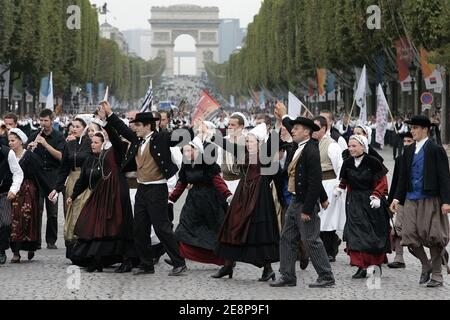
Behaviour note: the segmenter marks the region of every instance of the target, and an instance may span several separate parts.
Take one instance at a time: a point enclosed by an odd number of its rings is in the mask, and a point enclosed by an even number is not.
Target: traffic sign
[[[434,100],[433,95],[432,93],[428,92],[424,92],[421,96],[421,101],[423,105],[432,105]]]

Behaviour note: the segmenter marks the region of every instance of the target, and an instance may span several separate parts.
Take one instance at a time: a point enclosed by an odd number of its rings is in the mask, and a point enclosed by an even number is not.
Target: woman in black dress
[[[218,256],[226,260],[225,266],[212,277],[221,278],[228,275],[232,279],[234,264],[238,261],[252,264],[259,268],[264,268],[260,281],[267,281],[276,278],[270,263],[279,261],[279,232],[276,212],[270,185],[273,175],[262,175],[262,165],[259,157],[261,150],[265,150],[264,145],[267,134],[267,128],[265,124],[261,124],[249,132],[246,138],[244,165],[240,165],[242,176],[227,213],[219,237],[219,245],[215,252]],[[216,134],[216,143],[223,148],[237,156],[239,155],[238,146],[219,139]]]
[[[215,163],[210,165],[206,164],[202,155],[204,148],[203,144],[199,138],[195,138],[191,143],[183,147],[184,160],[179,175],[179,180],[174,190],[169,196],[169,201],[176,202],[188,186],[190,187],[186,201],[182,209],[178,226],[175,231],[175,235],[179,243],[180,254],[185,258],[199,262],[219,265],[223,265],[224,261],[216,256],[213,251],[218,246],[218,235],[223,222],[227,206],[226,200],[230,201],[232,196],[226,184],[220,175],[220,167]]]
[[[72,194],[74,185],[81,173],[81,168],[85,160],[92,154],[91,145],[91,141],[86,134],[87,123],[81,118],[75,118],[72,122],[72,134],[76,139],[68,141],[62,155],[62,161],[55,188],[49,195],[49,199],[53,200],[59,192],[65,191],[65,199],[68,199]],[[66,245],[66,257],[70,260],[71,251],[75,243],[74,228],[82,209],[90,194],[90,190],[88,189],[68,206],[65,217],[64,234]]]
[[[349,150],[351,157],[343,162],[340,177],[341,181],[339,186],[335,191],[335,196],[340,196],[345,188],[347,189],[346,210],[346,222],[343,235],[347,245],[346,251],[350,258],[350,265],[358,267],[358,271],[353,275],[353,279],[365,278],[367,274],[367,268],[371,266],[377,266],[381,269],[381,265],[388,262],[386,253],[391,253],[389,235],[390,229],[386,198],[388,187],[386,175],[388,170],[375,158],[367,154],[368,148],[368,142],[365,137],[354,135],[349,140]]]
[[[38,246],[38,239],[39,233],[38,229],[39,223],[39,214],[38,201],[39,189],[42,189],[44,194],[48,194],[51,190],[50,182],[47,179],[42,168],[42,164],[40,158],[30,151],[28,151],[23,147],[27,142],[27,137],[22,130],[15,128],[10,130],[9,135],[9,146],[14,153],[24,174],[24,178],[19,191],[12,202],[12,219],[10,245],[14,255],[11,261],[13,263],[20,263],[20,250],[28,251],[28,259],[31,260],[34,256]]]
[[[136,257],[133,240],[131,203],[129,196],[129,190],[124,176],[120,173],[121,153],[106,142],[103,132],[96,132],[92,139],[92,148],[93,154],[87,159],[83,165],[81,174],[75,185],[71,197],[67,200],[69,204],[87,189],[91,190],[91,194],[80,214],[74,232],[77,237],[77,241],[73,249],[71,259],[74,264],[85,267],[89,273],[96,270],[101,272],[104,266],[108,266],[118,263],[123,263],[116,272],[130,272],[132,267],[132,259]]]

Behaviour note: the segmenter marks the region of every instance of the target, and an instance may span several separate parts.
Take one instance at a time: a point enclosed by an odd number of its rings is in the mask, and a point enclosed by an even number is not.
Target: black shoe
[[[431,278],[432,268],[430,268],[429,271],[422,273],[420,277],[419,284],[425,284],[429,282]]]
[[[49,249],[53,250],[58,249],[56,245],[54,244],[47,244],[47,249]]]
[[[335,280],[333,279],[317,279],[316,282],[308,285],[310,289],[311,288],[323,288],[330,287],[335,285]]]
[[[0,264],[5,264],[7,259],[7,257],[5,253],[5,252],[1,253],[0,254]]]
[[[280,279],[275,282],[271,283],[270,284],[271,287],[292,287],[296,286],[296,282],[295,280],[291,281],[285,280],[282,276]]]
[[[434,288],[438,287],[442,287],[443,285],[443,283],[432,279],[427,285],[427,287]]]
[[[267,271],[269,272],[264,271],[261,277],[258,281],[263,282],[268,282],[271,278],[274,282],[276,277],[274,272],[272,271],[274,270]]]
[[[137,269],[133,271],[133,275],[138,275],[153,274],[155,273],[155,269],[153,268],[145,268],[141,266]]]
[[[309,259],[301,259],[300,262],[300,268],[301,270],[305,270],[308,267],[309,263]]]
[[[388,267],[393,269],[406,268],[406,264],[405,263],[397,262],[392,262],[387,265]]]
[[[32,260],[34,258],[35,254],[35,252],[33,251],[28,251],[28,260]]]
[[[357,272],[351,277],[354,279],[363,279],[367,277],[367,271],[365,269],[359,268],[358,268]]]
[[[165,260],[164,258],[164,262],[173,267],[174,267],[174,264],[171,259],[166,258]]]
[[[114,272],[117,273],[127,273],[132,271],[132,265],[131,261],[127,260],[127,261],[122,263],[118,268],[116,268]]]
[[[96,263],[92,263],[94,264],[89,265],[86,269],[87,272],[92,273],[96,271],[101,272],[103,272],[103,268],[101,264]]]
[[[233,275],[233,267],[229,266],[223,266],[218,272],[211,276],[211,277],[216,278],[222,278],[226,276],[229,276],[229,279],[232,279]]]
[[[179,267],[174,267],[168,275],[171,276],[179,276],[186,272],[187,271],[187,267],[188,266],[184,265]]]
[[[36,246],[36,250],[41,250],[42,248],[40,244]]]

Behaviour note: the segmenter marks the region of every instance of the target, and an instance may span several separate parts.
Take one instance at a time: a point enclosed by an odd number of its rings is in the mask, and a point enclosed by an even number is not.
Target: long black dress
[[[73,249],[71,259],[74,264],[81,266],[86,266],[92,263],[93,259],[105,266],[120,263],[127,259],[136,257],[133,239],[131,202],[129,196],[129,191],[126,179],[120,171],[120,160],[115,156],[120,153],[112,147],[101,152],[100,156],[90,156],[83,165],[81,174],[75,185],[72,196],[73,200],[87,188],[92,190],[91,195],[85,204],[76,223],[74,232],[78,239]]]
[[[189,183],[193,186],[189,191],[184,205],[181,212],[179,224],[176,229],[175,235],[180,244],[180,254],[184,257],[194,261],[219,265],[223,265],[223,261],[214,255],[213,250],[218,246],[218,235],[224,219],[227,208],[226,199],[232,195],[220,175],[220,168],[217,164],[209,165],[203,163],[194,165],[186,164],[182,165],[179,175],[179,179],[176,187],[169,197],[169,200],[176,202]]]
[[[38,231],[39,221],[39,210],[38,206],[39,198],[39,190],[42,190],[44,194],[49,194],[52,188],[49,179],[45,176],[40,158],[30,151],[25,151],[19,162],[23,172],[24,178],[20,190],[12,202],[11,247],[12,251],[18,254],[20,250],[33,251],[37,249],[38,245],[39,229]]]
[[[387,209],[387,203],[385,197],[387,193],[387,181],[386,177],[387,169],[374,157],[365,154],[359,166],[356,167],[354,158],[352,157],[344,161],[341,171],[341,182],[340,187],[348,189],[346,204],[346,215],[347,219],[344,229],[344,239],[347,243],[347,252],[350,256],[352,265],[365,269],[371,265],[379,265],[388,261],[385,253],[391,253],[390,246],[389,235],[390,231],[389,222],[390,218]],[[373,195],[381,200],[381,207],[377,209],[370,208],[370,197]]]

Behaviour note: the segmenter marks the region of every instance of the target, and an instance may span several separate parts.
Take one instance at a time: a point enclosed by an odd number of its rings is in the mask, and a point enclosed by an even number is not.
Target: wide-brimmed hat
[[[319,131],[320,131],[320,127],[314,123],[314,121],[310,119],[302,117],[299,117],[294,120],[290,120],[289,122],[291,126],[297,125],[298,124],[311,128],[314,132]]]
[[[406,124],[411,125],[415,125],[420,126],[426,128],[430,128],[431,126],[431,122],[428,117],[427,117],[423,115],[417,115],[419,116],[414,116],[409,120],[405,121]]]
[[[132,123],[140,123],[147,124],[153,122],[159,121],[160,119],[153,116],[154,115],[150,112],[145,112],[147,113],[140,113],[136,114],[136,118],[133,120],[129,122]]]

